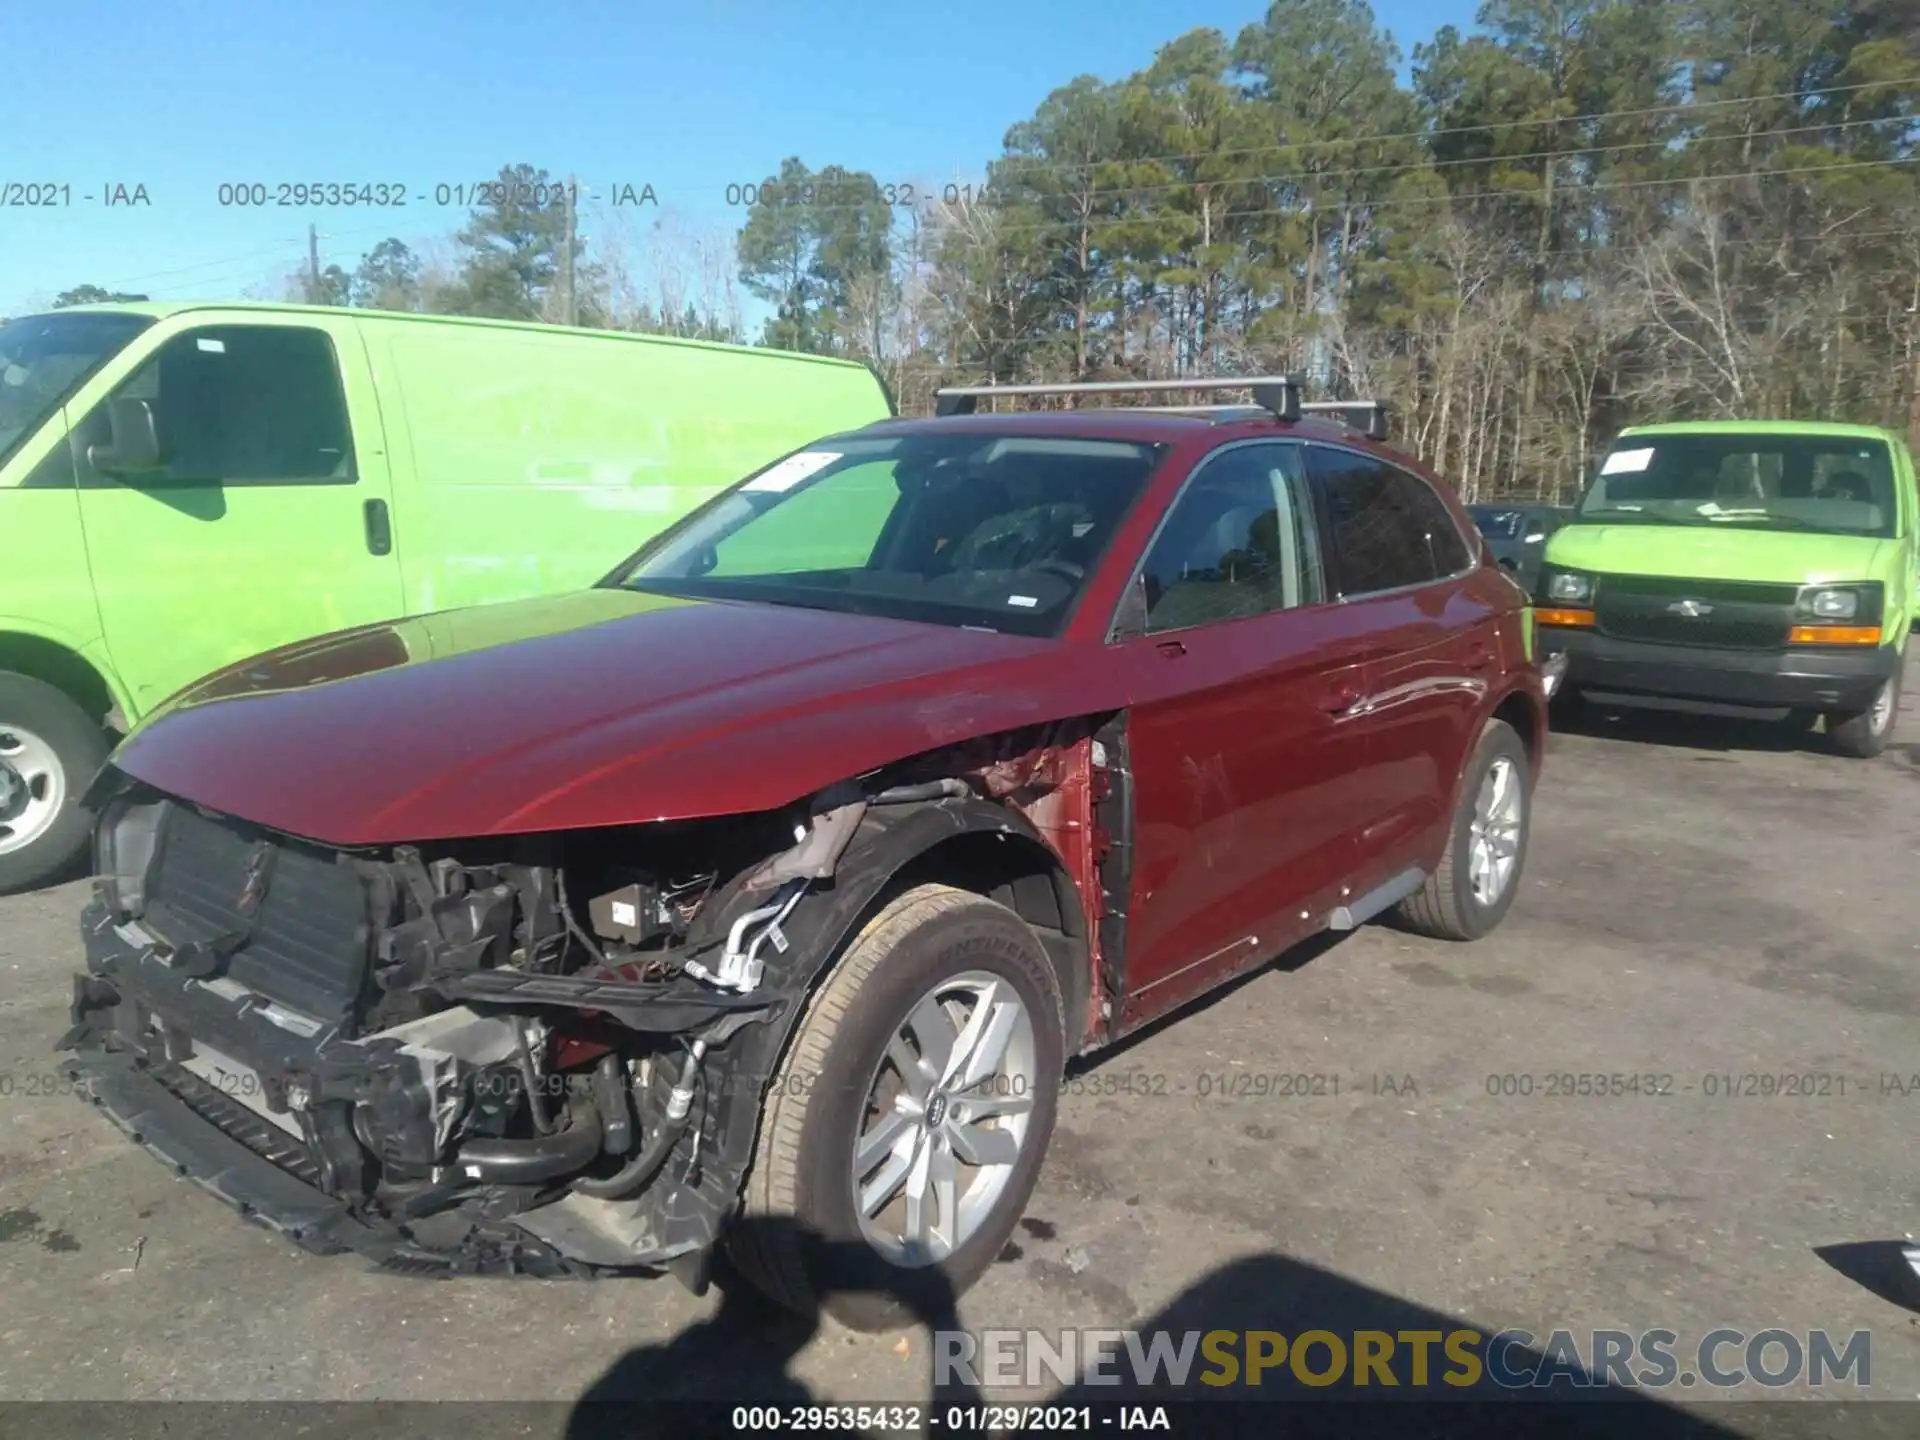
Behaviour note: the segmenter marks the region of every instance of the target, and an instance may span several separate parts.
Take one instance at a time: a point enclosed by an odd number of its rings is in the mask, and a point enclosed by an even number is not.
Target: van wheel
[[[1001,1250],[1032,1193],[1053,1126],[1066,1044],[1061,990],[1053,967],[1033,931],[1010,909],[980,896],[942,885],[925,885],[897,897],[867,923],[814,993],[766,1096],[741,1217],[727,1238],[728,1254],[744,1277],[780,1304],[808,1315],[821,1308],[851,1328],[870,1332],[945,1316]]]
[[[1865,710],[1854,712],[1831,712],[1826,717],[1827,732],[1832,743],[1841,753],[1856,758],[1875,758],[1884,751],[1891,739],[1898,713],[1905,656],[1896,656],[1892,673]]]
[[[80,807],[78,798],[108,756],[110,748],[106,734],[63,692],[38,680],[17,674],[0,673],[0,893],[10,893],[44,883],[79,858],[88,845],[92,818]]]
[[[1442,860],[1420,890],[1399,904],[1397,915],[1409,929],[1436,938],[1465,941],[1480,938],[1497,926],[1513,902],[1524,865],[1530,826],[1530,761],[1518,734],[1505,722],[1494,720],[1486,725],[1466,769],[1459,802]]]

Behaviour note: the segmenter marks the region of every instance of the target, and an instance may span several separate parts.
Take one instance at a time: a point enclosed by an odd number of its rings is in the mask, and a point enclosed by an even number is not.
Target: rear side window
[[[1364,595],[1430,582],[1465,570],[1470,552],[1446,505],[1424,480],[1366,454],[1317,446],[1312,448],[1313,464],[1323,492],[1334,549],[1340,593],[1344,596]]]
[[[289,326],[215,326],[174,337],[83,422],[76,437],[78,455],[84,457],[91,446],[111,443],[110,407],[113,400],[139,400],[151,410],[163,468],[150,478],[157,483],[225,485],[352,484],[356,478],[350,427],[332,343],[322,330]],[[125,482],[138,488],[148,477],[128,475]]]

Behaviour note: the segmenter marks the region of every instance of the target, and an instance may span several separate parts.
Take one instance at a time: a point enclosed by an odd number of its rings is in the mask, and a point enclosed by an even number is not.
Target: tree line
[[[911,414],[943,383],[1137,379],[1288,371],[1329,397],[1375,396],[1395,405],[1399,441],[1456,481],[1466,495],[1569,495],[1621,425],[1658,419],[1785,416],[1920,425],[1920,0],[1486,0],[1470,35],[1447,26],[1413,51],[1409,84],[1397,79],[1402,56],[1363,0],[1278,0],[1234,37],[1205,27],[1171,38],[1142,70],[1115,81],[1076,77],[1009,129],[980,186],[927,187],[907,206],[869,172],[787,158],[766,180],[735,235],[713,235],[601,213],[584,239],[573,205],[515,203],[553,188],[556,177],[528,164],[505,167],[496,201],[475,210],[436,264],[389,238],[348,269],[312,267],[293,282],[296,297],[322,303],[538,319],[761,344],[853,357],[872,365]],[[757,335],[744,333],[742,290],[770,312]]]

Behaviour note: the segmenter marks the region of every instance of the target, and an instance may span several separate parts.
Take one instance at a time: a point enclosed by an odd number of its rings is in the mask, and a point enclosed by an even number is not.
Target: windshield
[[[1506,508],[1476,505],[1469,507],[1470,515],[1484,536],[1489,539],[1510,539],[1520,537],[1524,517],[1521,511]]]
[[[152,321],[142,316],[106,312],[40,315],[20,318],[0,325],[0,460],[4,460],[90,375]]]
[[[1160,447],[1101,440],[965,435],[915,435],[889,438],[841,438],[790,456],[707,504],[645,547],[606,583],[657,593],[802,606],[1033,635],[1057,635],[1084,585],[1159,459]]]
[[[1607,455],[1575,518],[1584,522],[1716,526],[1885,537],[1893,534],[1899,514],[1890,454],[1886,442],[1845,437],[1738,434],[1624,436]]]

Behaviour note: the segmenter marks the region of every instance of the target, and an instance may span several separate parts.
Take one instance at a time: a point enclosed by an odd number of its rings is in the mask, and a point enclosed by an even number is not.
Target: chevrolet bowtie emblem
[[[1690,598],[1686,598],[1671,603],[1667,608],[1669,613],[1688,618],[1698,618],[1711,614],[1714,608],[1711,604]]]

